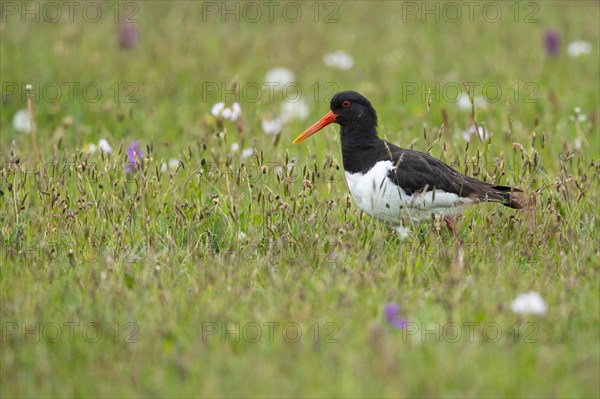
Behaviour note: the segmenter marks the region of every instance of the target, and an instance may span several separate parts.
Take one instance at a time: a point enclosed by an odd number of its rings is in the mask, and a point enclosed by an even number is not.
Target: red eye
[[[349,107],[351,105],[350,101],[346,100],[344,102],[343,100],[342,106],[345,108]]]

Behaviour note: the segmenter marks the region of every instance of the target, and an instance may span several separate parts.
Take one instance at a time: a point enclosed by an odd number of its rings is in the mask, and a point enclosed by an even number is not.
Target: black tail
[[[490,188],[495,191],[498,195],[502,197],[502,204],[511,208],[517,209],[521,209],[525,207],[525,204],[521,201],[514,195],[511,193],[522,193],[523,191],[517,188],[506,186],[491,186]]]

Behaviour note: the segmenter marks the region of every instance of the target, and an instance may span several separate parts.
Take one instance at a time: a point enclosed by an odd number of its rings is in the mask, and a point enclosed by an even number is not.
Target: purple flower
[[[387,303],[384,308],[384,312],[386,320],[395,328],[401,329],[405,329],[408,324],[408,320],[405,318],[399,317],[400,310],[401,310],[400,306],[394,303]]]
[[[400,311],[400,306],[394,303],[387,303],[384,310],[386,320],[390,321],[398,316],[398,315]]]
[[[126,23],[122,23],[119,25],[118,40],[119,44],[122,48],[126,48],[130,49],[136,46],[139,40],[139,31],[136,24]]]
[[[127,149],[128,164],[126,167],[126,172],[131,172],[137,168],[137,160],[143,156],[143,152],[138,148],[138,140],[133,140]]]
[[[547,30],[544,37],[544,42],[547,54],[552,57],[558,56],[560,49],[560,36],[558,32],[554,30]]]

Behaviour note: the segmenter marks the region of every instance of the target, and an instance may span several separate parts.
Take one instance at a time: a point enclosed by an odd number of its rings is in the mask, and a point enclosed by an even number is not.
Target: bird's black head
[[[359,93],[354,91],[343,91],[337,93],[332,99],[330,103],[330,109],[336,116],[336,123],[340,124],[343,127],[347,125],[358,124],[362,124],[372,126],[377,126],[377,115],[369,100]]]
[[[335,94],[330,103],[330,112],[328,113],[294,140],[293,145],[304,140],[317,132],[332,123],[338,123],[342,128],[342,135],[347,134],[351,132],[360,134],[364,134],[376,137],[377,115],[369,100],[362,95],[354,91],[343,91]]]

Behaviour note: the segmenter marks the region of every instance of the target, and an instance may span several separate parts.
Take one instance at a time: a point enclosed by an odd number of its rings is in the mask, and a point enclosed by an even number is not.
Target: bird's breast
[[[433,190],[425,193],[419,192],[409,196],[404,189],[392,181],[388,176],[395,167],[391,161],[380,161],[365,173],[359,172],[353,173],[346,171],[345,175],[349,190],[358,207],[367,214],[391,224],[399,224],[404,220],[421,221],[432,216],[453,214],[469,201],[453,193],[449,193],[439,190]]]

